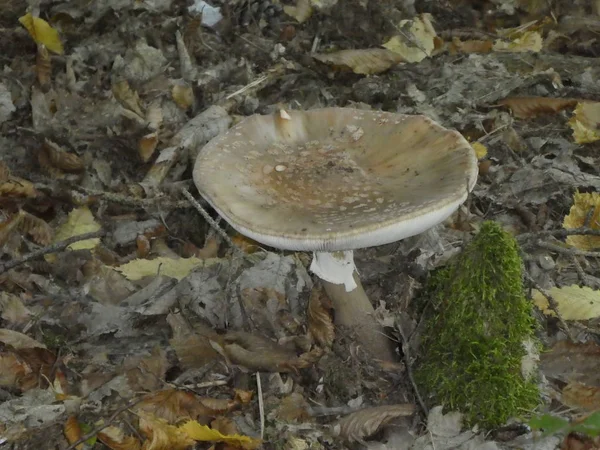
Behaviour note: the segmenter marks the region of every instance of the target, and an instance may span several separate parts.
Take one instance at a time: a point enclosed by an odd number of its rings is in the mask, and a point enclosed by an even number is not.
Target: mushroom
[[[335,309],[335,323],[352,328],[362,346],[376,358],[390,360],[393,356],[389,341],[374,316],[374,309],[361,285],[353,260],[353,250],[389,243],[421,233],[445,220],[463,203],[474,186],[477,175],[477,160],[471,145],[457,132],[446,129],[426,117],[346,108],[325,108],[305,111],[281,111],[275,114],[250,116],[204,146],[197,158],[193,173],[194,181],[201,195],[237,231],[261,243],[279,249],[315,252],[310,268],[322,281]]]

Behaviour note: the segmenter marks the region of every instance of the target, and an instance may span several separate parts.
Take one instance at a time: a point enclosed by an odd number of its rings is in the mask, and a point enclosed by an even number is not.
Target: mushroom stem
[[[384,335],[382,326],[377,321],[374,315],[375,311],[361,284],[358,274],[354,271],[354,280],[357,287],[348,293],[343,284],[336,284],[323,280],[322,282],[325,290],[332,302],[335,310],[335,323],[348,328],[356,333],[357,340],[370,355],[377,359],[391,361],[395,359],[390,340]]]

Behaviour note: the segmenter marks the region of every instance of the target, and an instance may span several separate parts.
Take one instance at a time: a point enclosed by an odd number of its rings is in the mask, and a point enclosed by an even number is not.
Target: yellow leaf
[[[387,49],[402,56],[405,61],[412,62],[419,62],[431,55],[435,47],[434,39],[437,35],[429,19],[429,14],[423,14],[412,20],[404,20],[399,23],[398,28],[402,30],[408,30],[403,35],[394,36],[382,46]]]
[[[166,257],[159,257],[151,260],[143,259],[136,259],[115,269],[121,273],[130,280],[138,280],[147,276],[155,276],[159,273],[180,280],[187,276],[194,268],[202,265],[207,266],[215,263],[218,259],[202,259],[194,257],[190,258],[183,258],[177,259]]]
[[[72,210],[68,217],[67,222],[58,227],[53,242],[57,242],[76,236],[100,230],[101,226],[95,220],[93,215],[87,206],[85,206]],[[73,243],[68,248],[72,250],[91,249],[95,248],[100,242],[100,238],[95,238]]]
[[[574,140],[579,144],[584,144],[594,142],[600,139],[600,102],[585,102],[581,103],[578,103],[574,111],[574,115],[568,122],[572,129]]]
[[[504,52],[541,52],[543,40],[540,33],[536,31],[527,31],[515,39],[510,42],[506,42],[501,40],[496,41],[493,46],[493,50]]]
[[[143,434],[147,436],[148,440],[144,444],[144,450],[184,450],[189,448],[194,445],[194,440],[178,427],[168,424],[165,420],[157,418],[149,414],[139,412],[139,427]]]
[[[37,17],[33,17],[30,13],[28,13],[18,19],[20,23],[24,26],[37,44],[43,44],[49,50],[57,54],[63,54],[63,47],[57,31],[46,21]]]
[[[587,287],[580,287],[575,285],[560,288],[556,287],[549,290],[549,294],[556,300],[558,306],[558,310],[564,320],[587,320],[596,318],[600,316],[600,292]],[[534,290],[532,295],[534,303],[545,315],[556,315],[550,310],[548,302],[541,292]]]
[[[573,204],[568,215],[564,218],[563,225],[565,229],[579,228],[585,226],[594,229],[600,229],[600,193],[583,193],[575,192],[573,199]],[[566,242],[570,245],[583,250],[592,250],[596,248],[600,248],[600,236],[573,235],[567,237]]]
[[[354,73],[367,75],[372,74],[377,74],[385,71],[404,60],[401,56],[394,52],[384,49],[372,48],[374,49],[357,49],[345,50],[329,53],[314,54],[312,57],[322,62],[338,68],[350,68]]]
[[[475,151],[477,158],[480,159],[484,158],[487,154],[487,147],[479,142],[475,142],[471,144],[471,145]]]
[[[259,439],[255,439],[247,436],[235,434],[233,435],[224,435],[218,431],[210,428],[195,421],[189,421],[179,427],[179,429],[185,432],[188,436],[197,441],[224,442],[250,450],[260,447],[261,442]]]

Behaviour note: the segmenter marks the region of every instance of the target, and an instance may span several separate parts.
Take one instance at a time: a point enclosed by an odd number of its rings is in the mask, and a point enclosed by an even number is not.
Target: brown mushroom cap
[[[261,243],[280,249],[322,251],[349,250],[388,243],[420,233],[446,219],[464,201],[476,182],[477,160],[472,147],[458,132],[445,129],[427,117],[343,108],[325,108],[306,111],[290,111],[279,114],[251,116],[208,143],[199,153],[193,172],[194,181],[201,195],[239,232]]]

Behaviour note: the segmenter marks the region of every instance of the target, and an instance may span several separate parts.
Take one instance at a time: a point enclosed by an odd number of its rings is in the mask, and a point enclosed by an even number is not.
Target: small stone
[[[541,255],[538,257],[538,261],[541,268],[545,270],[552,270],[555,266],[555,262],[553,258],[549,255]]]

